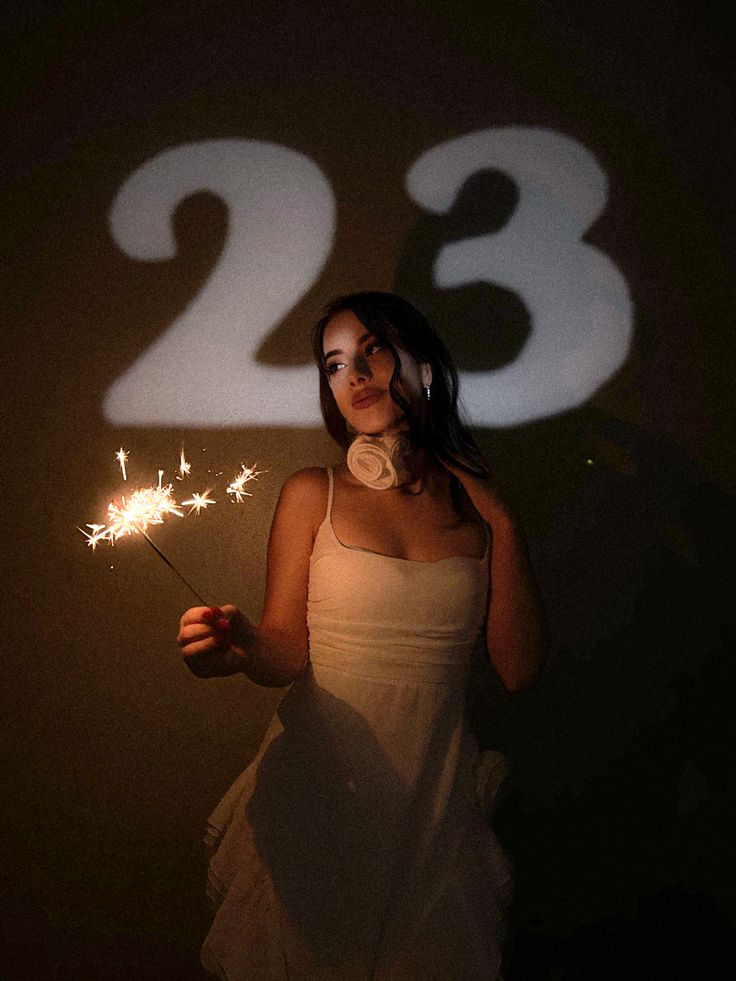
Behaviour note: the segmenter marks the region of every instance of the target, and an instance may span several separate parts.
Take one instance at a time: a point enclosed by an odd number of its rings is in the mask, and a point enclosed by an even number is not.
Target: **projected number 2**
[[[260,366],[254,358],[259,344],[317,280],[332,247],[336,207],[329,184],[315,164],[292,149],[254,140],[223,140],[187,144],[159,154],[136,171],[121,188],[109,216],[113,237],[124,251],[137,259],[160,260],[176,255],[170,221],[180,201],[197,191],[208,190],[228,205],[230,229],[222,255],[205,288],[172,324],[111,387],[104,408],[109,421],[120,425],[239,426],[314,426],[320,423],[313,367]],[[518,126],[477,131],[431,149],[416,161],[407,175],[407,192],[426,211],[446,213],[466,180],[480,170],[493,168],[508,174],[519,190],[518,205],[502,230],[446,244],[438,253],[433,274],[439,289],[484,281],[515,290],[530,311],[532,328],[526,344],[513,364],[495,371],[462,373],[462,398],[475,425],[507,426],[569,410],[587,400],[625,361],[634,313],[624,279],[610,260],[580,238],[606,205],[606,178],[592,155],[580,144],[552,131]]]

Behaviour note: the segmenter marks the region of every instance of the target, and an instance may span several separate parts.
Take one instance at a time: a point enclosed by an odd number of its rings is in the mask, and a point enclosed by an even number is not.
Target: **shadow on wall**
[[[553,622],[557,646],[545,679],[536,690],[509,698],[482,665],[473,722],[481,746],[500,749],[512,763],[494,823],[516,866],[509,979],[657,977],[730,977],[736,960],[736,857],[732,831],[736,823],[736,736],[732,716],[736,684],[734,604],[736,597],[736,504],[671,441],[607,416],[592,402],[570,413],[513,429],[477,431],[479,442],[523,516]],[[478,281],[447,291],[434,286],[434,262],[444,244],[500,229],[518,200],[513,183],[497,171],[485,171],[467,182],[446,216],[422,216],[408,238],[397,270],[395,290],[415,302],[442,331],[462,370],[493,370],[516,358],[531,328],[529,314],[514,293]]]
[[[734,501],[710,484],[692,490],[681,513],[697,550],[699,576],[674,579],[671,572],[650,583],[639,613],[591,659],[577,660],[562,651],[542,687],[516,703],[520,710],[504,733],[503,718],[489,724],[494,697],[486,697],[475,713],[482,740],[509,741],[504,750],[514,759],[516,746],[523,771],[526,750],[518,733],[526,724],[536,731],[538,747],[544,746],[543,729],[560,752],[565,752],[565,740],[560,738],[565,706],[583,720],[575,707],[600,693],[602,677],[611,682],[610,701],[621,713],[621,726],[630,726],[630,707],[620,696],[626,680],[617,676],[644,658],[640,683],[645,683],[651,614],[663,627],[658,654],[692,645],[701,658],[698,666],[682,667],[672,683],[672,707],[639,726],[629,749],[543,801],[524,790],[524,772],[509,777],[495,824],[515,863],[516,900],[510,929],[516,940],[509,978],[530,979],[552,977],[616,978],[620,977],[729,978],[736,962],[736,849],[732,832],[736,819],[736,732],[733,725],[733,704],[736,691],[736,632],[722,615],[734,593]],[[578,739],[585,745],[586,727],[578,724]],[[588,715],[592,742],[596,733]],[[670,630],[662,623],[670,613]]]

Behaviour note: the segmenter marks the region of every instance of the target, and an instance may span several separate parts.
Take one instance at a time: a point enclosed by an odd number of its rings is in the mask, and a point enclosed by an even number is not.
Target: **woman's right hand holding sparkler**
[[[207,678],[242,673],[258,685],[269,687],[284,687],[292,683],[308,662],[307,600],[310,557],[315,537],[327,508],[328,482],[326,470],[309,468],[291,475],[282,486],[269,539],[265,597],[262,615],[258,625],[253,624],[234,606],[191,608],[181,619],[178,641],[188,667],[197,677]]]
[[[231,604],[220,607],[195,607],[186,611],[180,621],[180,627],[177,639],[186,665],[199,678],[223,677],[242,672],[246,662],[246,650],[249,638],[254,628],[240,611]]]

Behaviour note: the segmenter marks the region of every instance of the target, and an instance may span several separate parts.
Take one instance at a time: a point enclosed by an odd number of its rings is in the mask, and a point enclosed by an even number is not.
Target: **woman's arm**
[[[518,691],[531,687],[538,679],[545,662],[550,644],[549,623],[531,562],[525,534],[520,522],[504,499],[493,481],[480,479],[454,467],[447,467],[459,480],[482,519],[490,526],[492,534],[490,561],[490,596],[486,628],[486,640],[489,656],[504,686],[510,691]]]
[[[327,494],[325,472],[315,468],[297,472],[287,479],[282,488],[273,521],[269,538],[265,597],[263,614],[257,626],[249,622],[234,606],[224,606],[214,614],[208,608],[198,607],[187,611],[181,621],[179,640],[187,665],[200,677],[220,676],[242,672],[259,685],[278,687],[290,684],[303,668],[308,657],[307,610],[307,595],[310,559],[316,531],[324,516]]]

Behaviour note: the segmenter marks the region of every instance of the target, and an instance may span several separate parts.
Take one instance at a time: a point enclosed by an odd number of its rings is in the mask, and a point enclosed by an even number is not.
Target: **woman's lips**
[[[362,392],[354,397],[351,403],[352,407],[356,409],[363,409],[372,405],[384,395],[383,391],[378,389],[370,389]]]

